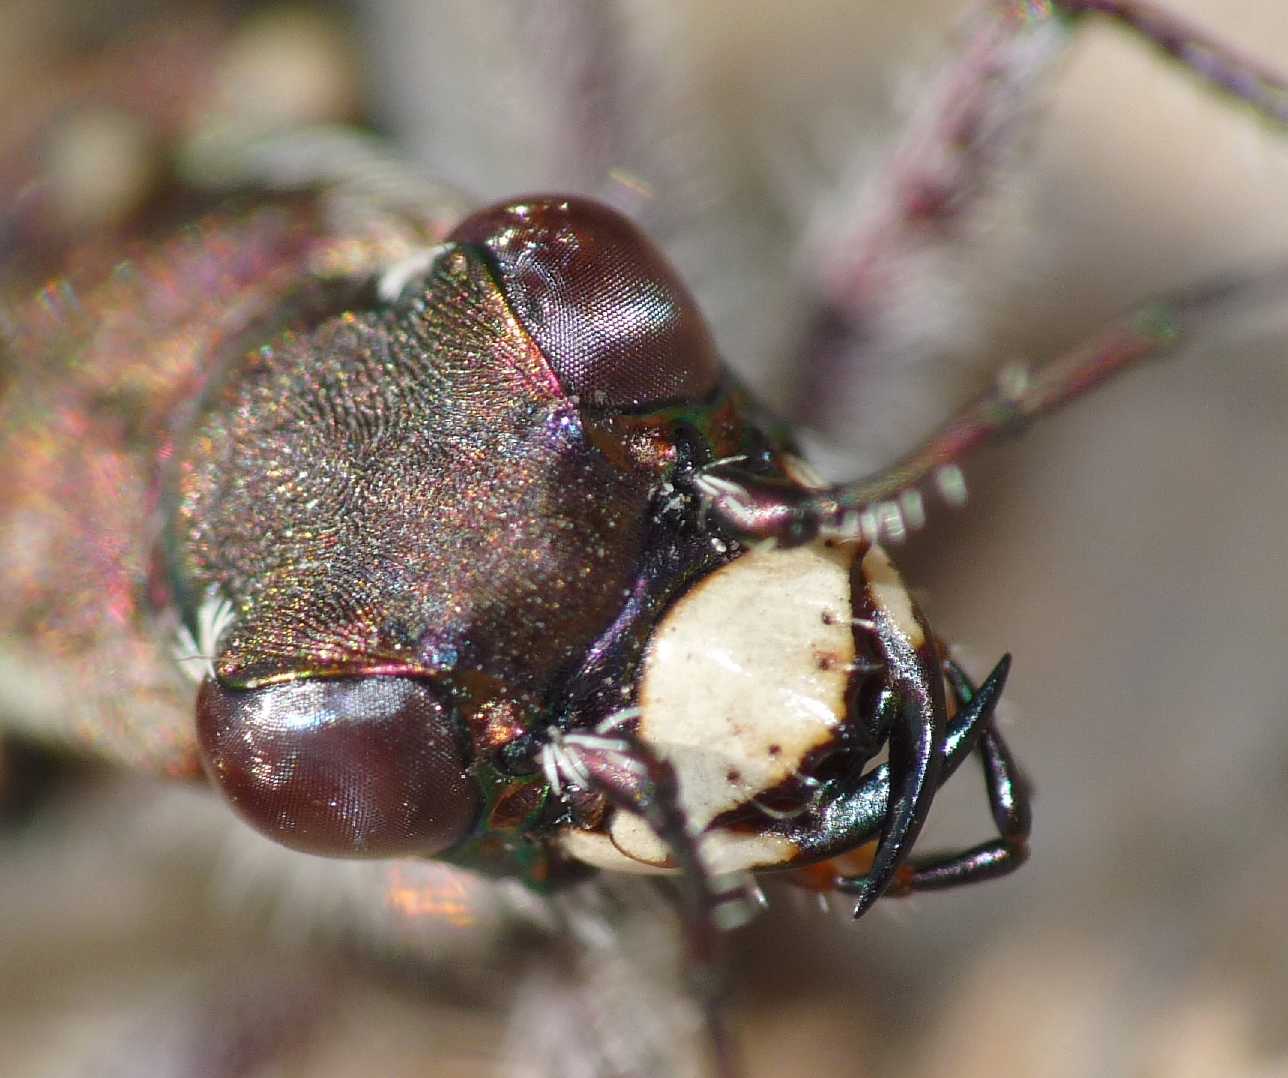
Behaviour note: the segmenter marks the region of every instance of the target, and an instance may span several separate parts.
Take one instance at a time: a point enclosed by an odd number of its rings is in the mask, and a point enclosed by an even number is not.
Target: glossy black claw
[[[898,713],[890,731],[890,794],[881,837],[872,865],[866,875],[838,880],[838,889],[857,896],[854,917],[861,917],[888,888],[912,849],[940,784],[948,724],[942,670],[936,648],[924,623],[920,627],[923,638],[915,642],[901,626],[874,602],[871,615],[876,628],[875,640],[888,669],[890,691],[898,701]]]
[[[783,823],[782,834],[801,850],[800,864],[825,860],[861,846],[882,832],[890,811],[891,799],[890,764],[882,763],[863,775],[851,789],[825,804],[818,813]],[[1010,662],[1009,656],[1004,656],[977,691],[971,686],[967,693],[956,692],[959,709],[948,727],[943,744],[938,783],[942,785],[978,745],[991,720],[1006,683]],[[843,879],[837,888],[864,897],[867,892],[867,876]]]
[[[945,660],[945,669],[959,709],[957,716],[951,725],[945,743],[945,770],[940,781],[946,780],[977,745],[983,732],[992,722],[996,709],[1006,685],[1012,661],[1012,656],[1008,653],[1003,655],[980,686],[976,689],[963,670],[952,660]]]
[[[980,749],[992,814],[999,833],[1004,836],[1027,839],[1031,829],[1030,791],[1028,783],[1005,742],[995,730],[990,729],[981,740]]]
[[[939,889],[1006,875],[1027,860],[1030,819],[1028,788],[1005,743],[993,726],[993,717],[1009,673],[1010,655],[1003,657],[978,689],[950,659],[944,663],[944,672],[956,698],[957,710],[940,745],[940,762],[934,782],[937,790],[971,753],[976,753],[982,763],[991,808],[999,837],[965,851],[913,861],[906,856],[916,830],[908,832],[884,864],[894,863],[893,873],[882,869],[880,849],[868,874],[835,879],[835,890],[856,897],[854,916],[862,916],[883,895],[903,895],[920,890]],[[781,833],[801,849],[800,864],[824,861],[857,848],[881,834],[884,848],[897,832],[897,821],[890,823],[901,799],[893,784],[891,763],[882,763],[865,774],[850,791],[831,800],[815,814],[786,823]]]
[[[881,896],[883,892],[869,875],[855,879],[847,886],[837,888],[858,897],[852,915],[856,920],[863,916],[876,902]]]
[[[993,683],[1003,681],[1009,659],[1007,655],[977,692],[962,670],[949,660],[945,664],[945,670],[962,712],[977,711],[979,727],[974,740],[982,766],[990,808],[999,837],[963,851],[917,859],[904,865],[897,882],[897,893],[944,889],[1001,877],[1014,871],[1028,860],[1031,816],[1028,786],[1003,738],[993,725],[992,717],[1000,687],[992,688]]]
[[[1028,859],[1028,843],[1015,843],[1001,839],[986,842],[942,860],[911,866],[906,878],[900,882],[902,893],[944,889],[1001,877],[1014,871]]]

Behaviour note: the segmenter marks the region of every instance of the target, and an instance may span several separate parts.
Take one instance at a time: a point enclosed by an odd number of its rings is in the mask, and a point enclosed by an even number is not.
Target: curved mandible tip
[[[885,891],[910,852],[924,822],[940,781],[948,722],[941,662],[933,634],[910,598],[895,569],[879,546],[872,546],[856,568],[855,603],[861,617],[871,620],[876,643],[888,670],[888,689],[898,700],[898,710],[890,734],[890,799],[881,838],[868,874],[842,882],[842,889],[857,896],[854,917],[861,917]]]

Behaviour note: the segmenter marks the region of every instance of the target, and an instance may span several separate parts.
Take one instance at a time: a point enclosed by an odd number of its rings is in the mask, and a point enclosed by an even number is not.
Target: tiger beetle
[[[2,626],[36,685],[53,668],[72,687],[43,705],[106,756],[208,778],[249,825],[304,853],[361,858],[430,857],[549,891],[599,870],[678,876],[685,894],[689,949],[704,997],[715,1000],[716,937],[755,873],[779,872],[806,887],[853,896],[856,918],[882,897],[989,879],[1015,870],[1028,856],[1028,788],[993,719],[1010,665],[1005,655],[978,687],[948,656],[881,545],[922,516],[925,483],[954,499],[963,455],[1166,347],[1190,321],[1258,280],[1234,278],[1145,307],[1069,358],[985,395],[904,460],[856,483],[825,485],[801,461],[789,431],[755,404],[725,367],[692,296],[656,247],[622,214],[588,198],[534,194],[477,211],[456,222],[338,215],[325,193],[277,193],[149,247],[80,294],[56,281],[5,323],[3,551],[21,603]],[[911,853],[938,789],[972,753],[980,760],[997,836],[968,849],[924,858]],[[1202,75],[1280,119],[1284,88],[1203,41]],[[1183,29],[1132,3],[1064,3],[1063,18],[1098,12],[1125,22],[1185,58]],[[181,665],[197,683],[195,706],[148,655],[138,621],[178,640]],[[909,213],[931,218],[952,208],[926,188]]]
[[[105,755],[133,753],[178,775],[201,769],[247,822],[275,840],[306,853],[363,858],[431,857],[547,890],[602,869],[681,877],[692,966],[715,1032],[719,926],[738,912],[752,873],[780,869],[809,887],[853,895],[858,916],[881,896],[995,877],[1023,862],[1029,825],[1025,786],[992,720],[1008,667],[1004,658],[978,689],[951,663],[861,513],[809,479],[783,428],[764,417],[722,365],[694,300],[660,253],[626,217],[590,199],[539,195],[478,211],[430,246],[337,236],[319,225],[323,202],[287,198],[159,247],[75,302],[102,317],[32,317],[24,355],[65,354],[101,376],[69,380],[10,415],[10,537],[49,555],[21,570],[41,654],[99,650],[65,705],[96,714],[91,736]],[[972,751],[982,760],[999,837],[961,853],[919,861],[909,856],[937,789]],[[197,681],[195,742],[179,716],[184,692],[154,672],[138,640],[102,622],[103,594],[176,640],[182,668]],[[166,281],[206,279],[211,294],[166,291]],[[131,537],[107,564],[101,555],[104,535]],[[150,408],[129,413],[130,394],[145,392]]]
[[[580,865],[640,872],[684,871],[708,898],[711,877],[821,863],[878,838],[870,870],[834,879],[863,912],[892,884],[905,891],[997,875],[1022,860],[1028,823],[1020,783],[991,717],[1007,671],[1004,659],[978,692],[960,677],[950,718],[941,649],[880,545],[830,526],[792,471],[789,443],[764,423],[718,362],[707,328],[683,285],[653,246],[622,215],[589,200],[540,195],[484,210],[463,221],[441,246],[373,281],[375,299],[246,356],[213,385],[176,450],[165,494],[164,574],[210,668],[197,695],[197,724],[204,769],[241,814],[269,836],[303,851],[342,856],[438,856],[477,870],[552,886]],[[939,784],[978,746],[1002,837],[961,855],[915,864],[907,856]],[[888,744],[890,763],[865,772],[864,766]]]
[[[940,887],[1000,875],[1024,861],[1029,824],[1024,785],[991,719],[1008,670],[1005,658],[978,690],[953,668],[881,546],[823,508],[828,499],[802,482],[784,434],[765,423],[721,365],[696,304],[661,255],[621,214],[586,199],[538,195],[482,210],[460,223],[442,244],[392,266],[313,324],[234,354],[176,435],[162,488],[157,574],[205,666],[195,708],[203,769],[243,818],[273,839],[308,853],[353,857],[430,856],[545,888],[582,875],[585,868],[683,875],[695,970],[712,966],[721,894],[746,873],[824,864],[876,841],[865,872],[832,871],[828,886],[856,897],[856,917],[886,892]],[[921,861],[908,856],[939,786],[973,750],[982,758],[999,837],[962,853]],[[866,767],[888,745],[888,762]]]

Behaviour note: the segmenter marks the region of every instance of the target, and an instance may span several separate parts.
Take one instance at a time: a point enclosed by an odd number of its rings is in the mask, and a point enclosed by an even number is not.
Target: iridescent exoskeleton
[[[108,392],[84,378],[13,424],[25,470],[13,487],[25,510],[48,495],[35,471],[81,487],[44,521],[41,544],[81,544],[90,575],[104,535],[130,536],[104,581],[92,575],[76,588],[33,568],[32,637],[46,649],[89,647],[70,630],[92,591],[116,586],[124,612],[176,641],[182,666],[196,677],[196,744],[182,725],[145,716],[173,771],[201,765],[243,816],[273,838],[308,852],[360,857],[435,856],[546,887],[592,866],[654,872],[681,868],[697,880],[825,862],[879,839],[868,874],[827,876],[827,885],[859,893],[862,910],[889,886],[932,886],[1007,870],[1023,857],[1026,810],[1003,805],[1020,787],[989,719],[1006,671],[1001,666],[978,695],[961,679],[950,713],[939,646],[879,545],[816,521],[789,442],[723,370],[705,323],[683,284],[648,240],[620,214],[587,200],[541,195],[474,213],[433,245],[406,233],[376,242],[330,232],[308,200],[262,205],[233,228],[179,240],[84,302],[111,312],[57,347],[99,365]],[[906,859],[938,784],[983,737],[1003,837],[958,857],[916,867]],[[127,634],[105,642],[79,707],[104,709],[128,675],[134,711],[120,730],[100,720],[98,736],[134,740],[142,688],[171,708],[184,692]],[[132,380],[144,378],[152,407],[131,416],[138,437],[104,437]],[[112,462],[75,459],[71,430],[48,437],[50,422],[100,430],[91,443]],[[76,564],[73,553],[42,548],[13,524],[8,535],[43,565]],[[210,294],[168,296],[158,266],[190,280],[207,270]],[[146,311],[151,362],[141,364],[136,296],[175,309]],[[102,526],[112,512],[145,524]],[[889,744],[889,763],[864,769]]]
[[[304,850],[347,856],[436,856],[543,884],[566,875],[570,862],[648,872],[677,867],[692,831],[709,874],[792,867],[827,859],[881,836],[872,875],[840,881],[872,900],[891,882],[918,831],[947,759],[950,730],[937,645],[881,549],[858,538],[815,539],[798,528],[783,550],[755,550],[743,542],[758,525],[726,510],[710,465],[736,463],[781,508],[798,492],[783,439],[764,425],[721,368],[705,324],[682,283],[651,244],[619,214],[587,200],[542,195],[481,211],[457,226],[443,242],[375,275],[307,326],[280,332],[212,374],[164,469],[159,575],[209,666],[197,698],[198,735],[205,768],[245,817],[273,837]],[[1006,840],[929,870],[909,869],[906,885],[1007,868],[1022,852],[1022,828],[1011,826]],[[963,697],[953,734],[954,759],[976,743],[1001,685],[1001,670],[978,701]],[[863,765],[890,741],[890,769],[864,775]]]
[[[1156,349],[1216,293],[1185,295],[1110,333],[1099,353],[987,398],[905,462],[859,484],[828,488],[808,478],[787,435],[731,380],[685,287],[643,236],[620,216],[592,202],[552,195],[515,200],[456,222],[445,214],[339,215],[325,197],[275,194],[206,214],[163,240],[72,269],[6,317],[0,543],[15,598],[3,611],[4,713],[136,765],[209,776],[252,825],[296,849],[339,856],[436,857],[545,888],[579,876],[588,868],[685,874],[705,925],[727,876],[784,869],[813,886],[857,894],[860,913],[883,893],[954,884],[1006,872],[1024,859],[1029,821],[1023,784],[991,721],[1007,662],[977,688],[950,662],[883,550],[881,509],[1010,424],[1055,406]],[[963,853],[921,862],[909,856],[937,788],[973,749],[982,759],[999,836]],[[970,178],[981,112],[965,108],[938,134],[961,153],[912,174],[900,228],[944,227],[956,205],[933,180]],[[1254,80],[1235,89],[1263,108],[1274,85]],[[1133,15],[1132,5],[1068,4],[1070,10]],[[1221,82],[1234,69],[1218,56],[1204,71]]]

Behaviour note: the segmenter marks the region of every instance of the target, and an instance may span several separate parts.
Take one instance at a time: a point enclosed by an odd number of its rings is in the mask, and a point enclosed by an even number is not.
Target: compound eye
[[[565,391],[589,407],[640,408],[705,397],[716,385],[720,368],[707,327],[692,297],[666,259],[631,222],[613,210],[592,200],[544,195],[494,206],[466,218],[448,238],[458,243],[480,245],[490,253],[509,304],[547,358]]]
[[[477,787],[467,773],[463,746],[443,707],[425,684],[408,678],[374,676],[365,678],[304,680],[245,690],[229,689],[209,680],[202,685],[197,702],[198,738],[207,771],[246,821],[274,840],[300,851],[340,857],[385,857],[435,854],[453,846],[469,833],[481,808]]]

